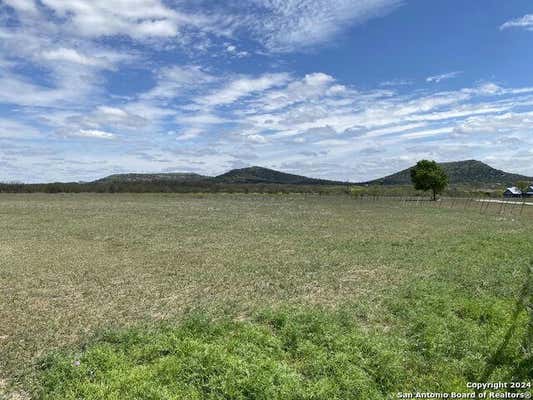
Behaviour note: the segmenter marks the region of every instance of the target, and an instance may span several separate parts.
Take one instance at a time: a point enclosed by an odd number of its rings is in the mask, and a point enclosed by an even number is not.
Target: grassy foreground
[[[516,216],[481,215],[474,210],[402,207],[398,204],[365,203],[342,196],[282,195],[0,195],[0,372],[5,392],[33,393],[35,398],[78,399],[148,398],[153,399],[210,398],[379,399],[393,396],[397,391],[464,390],[467,381],[485,380],[527,380],[532,376],[531,320],[524,304],[531,302],[531,282],[526,271],[533,252],[531,220],[519,221]]]

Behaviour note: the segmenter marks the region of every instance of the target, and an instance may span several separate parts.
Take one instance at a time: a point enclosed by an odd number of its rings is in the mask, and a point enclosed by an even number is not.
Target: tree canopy
[[[436,196],[441,193],[448,186],[448,177],[444,171],[435,161],[421,160],[411,170],[411,179],[414,185],[415,189],[426,191],[431,190],[433,200],[436,200]]]
[[[516,187],[520,189],[523,193],[527,192],[530,185],[528,181],[517,181],[516,183]]]

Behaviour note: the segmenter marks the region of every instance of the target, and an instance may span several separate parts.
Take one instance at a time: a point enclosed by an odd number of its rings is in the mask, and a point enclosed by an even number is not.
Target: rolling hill
[[[205,176],[193,173],[129,173],[125,174],[113,174],[93,182],[96,183],[119,183],[142,182],[197,182],[210,178]]]
[[[280,184],[303,185],[334,185],[343,184],[340,182],[310,178],[303,176],[295,175],[257,166],[247,168],[235,169],[217,176],[212,177],[191,173],[164,173],[142,174],[115,174],[95,181],[95,183],[121,183],[144,182],[179,182],[192,184],[197,183],[242,184]]]
[[[275,184],[308,185],[335,185],[342,184],[342,182],[310,178],[303,176],[290,174],[266,168],[255,166],[251,167],[239,169],[235,169],[216,177],[213,180],[219,183],[244,184],[270,183]]]
[[[474,160],[441,163],[440,164],[448,176],[451,185],[488,186],[512,185],[519,181],[533,181],[533,178],[496,169],[480,161]],[[391,175],[371,181],[365,183],[369,184],[394,185],[407,185],[411,184],[410,171],[412,167]]]
[[[345,185],[345,182],[311,178],[257,166],[246,168],[234,169],[220,175],[212,177],[191,173],[162,173],[140,174],[135,173],[110,175],[93,183],[140,183],[144,182],[161,183],[182,183],[191,185],[200,184],[276,184],[299,185]],[[480,161],[474,160],[440,163],[450,179],[450,184],[477,187],[497,187],[516,184],[517,181],[526,181],[533,182],[533,178],[496,169]],[[375,185],[411,185],[410,168],[408,168],[388,176],[370,181],[361,183]]]

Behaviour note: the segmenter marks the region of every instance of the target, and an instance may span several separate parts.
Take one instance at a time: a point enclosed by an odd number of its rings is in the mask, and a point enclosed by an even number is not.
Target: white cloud
[[[143,99],[152,99],[167,100],[183,94],[192,89],[197,88],[202,85],[216,81],[216,77],[204,71],[201,66],[193,65],[186,65],[182,66],[176,65],[170,67],[166,67],[160,70],[157,75],[156,85],[149,91],[139,96]]]
[[[267,93],[256,101],[256,107],[269,111],[273,111],[287,107],[300,102],[308,102],[320,99],[329,96],[334,97],[341,94],[345,96],[353,95],[355,91],[347,91],[344,86],[335,84],[334,78],[324,73],[314,73],[305,75],[303,79],[290,81],[288,85],[278,90],[274,90]]]
[[[237,57],[242,58],[250,55],[249,52],[243,50],[239,50],[236,45],[226,43],[225,46],[226,51],[231,55]]]
[[[42,0],[43,4],[52,10],[59,16],[65,18],[70,29],[80,35],[92,37],[123,34],[136,38],[147,36],[171,37],[177,34],[179,21],[181,16],[158,0],[120,0],[111,2],[106,0],[93,0],[89,2],[82,0]]]
[[[16,120],[12,118],[0,118],[0,138],[25,138],[38,137],[40,134],[39,130],[32,126],[23,122]]]
[[[56,107],[81,107],[101,92],[102,79],[101,74],[102,70],[116,70],[119,66],[133,61],[136,57],[124,51],[119,51],[85,41],[79,41],[60,31],[44,17],[24,13],[20,24],[12,27],[0,27],[0,59],[7,58],[8,61],[0,63],[0,83],[4,89],[0,95],[0,102],[30,107],[37,106]],[[25,73],[27,66],[40,72],[31,74]]]
[[[257,0],[266,12],[266,14],[254,20],[256,34],[266,47],[272,51],[283,52],[296,50],[315,45],[324,43],[351,25],[360,24],[372,18],[385,15],[403,2],[395,0],[366,0],[362,1],[350,0]]]
[[[50,142],[87,137],[95,153],[79,155],[89,165],[76,177],[116,169],[121,171],[175,168],[194,165],[203,173],[215,172],[248,162],[290,167],[299,173],[310,173],[337,179],[364,179],[358,168],[377,173],[406,166],[415,157],[457,157],[471,154],[488,157],[508,146],[531,146],[530,131],[533,121],[525,110],[533,105],[533,88],[509,88],[490,82],[452,91],[439,91],[432,85],[416,91],[406,87],[399,92],[384,87],[411,83],[397,80],[383,83],[377,90],[359,89],[338,81],[330,74],[317,72],[297,77],[293,72],[238,74],[225,72],[237,62],[235,58],[254,53],[300,51],[326,42],[352,26],[389,11],[401,2],[391,0],[229,0],[220,7],[210,1],[207,11],[192,1],[140,0],[96,1],[74,0],[44,0],[40,1],[6,0],[1,4],[13,7],[20,21],[0,29],[0,102],[9,104],[19,125],[0,121],[1,145],[23,133],[29,137],[51,137]],[[459,75],[459,71],[428,77],[428,82],[438,82]],[[131,86],[120,81],[123,70],[127,79],[140,79]],[[69,153],[64,162],[72,167],[78,155]],[[266,71],[281,71],[282,63]],[[51,162],[35,156],[33,161]]]
[[[128,113],[123,110],[122,109],[108,106],[99,106],[97,110],[101,113],[108,116],[115,118],[124,118],[128,117]]]
[[[226,119],[213,114],[203,113],[195,113],[190,115],[179,115],[175,117],[176,122],[181,124],[202,125],[208,125],[221,124],[231,122],[231,120]]]
[[[34,0],[3,0],[4,3],[18,11],[22,12],[31,13],[35,13],[37,10]]]
[[[463,73],[461,72],[463,71],[455,71],[451,72],[438,75],[430,76],[426,78],[426,82],[431,82],[438,83],[444,80],[451,79],[456,77]]]
[[[473,88],[474,93],[477,93],[485,95],[492,95],[497,94],[502,92],[503,90],[500,86],[494,83],[488,82],[490,83],[485,83],[480,85],[474,89]]]
[[[253,143],[262,144],[267,143],[268,141],[265,137],[259,134],[250,134],[252,135],[247,135],[245,136],[248,141]]]
[[[255,93],[262,92],[273,87],[281,86],[288,81],[289,75],[285,73],[276,73],[272,74],[265,74],[256,78],[244,77],[238,78],[234,80],[221,89],[213,92],[201,98],[197,99],[197,103],[207,106],[217,106],[230,104],[242,98]]]
[[[105,68],[110,68],[111,64],[108,59],[95,57],[90,57],[80,53],[76,49],[62,48],[58,48],[51,50],[43,51],[42,56],[44,59],[52,61],[67,62],[75,63],[90,66]]]
[[[109,36],[124,36],[139,41],[167,41],[167,43],[180,44],[184,50],[210,51],[212,37],[234,40],[242,37],[254,39],[268,52],[300,51],[316,45],[324,44],[349,27],[386,14],[403,3],[403,0],[259,0],[229,1],[223,6],[211,5],[210,10],[191,0],[169,3],[162,0],[119,0],[115,1],[101,0],[41,0],[38,7],[34,0],[7,0],[6,4],[15,9],[24,25],[45,28],[51,33],[79,38],[94,39]],[[227,41],[223,49],[232,57],[246,57],[251,52]],[[49,20],[50,11],[59,18]],[[80,58],[68,53],[68,59]]]
[[[26,106],[54,106],[58,107],[72,100],[83,98],[91,88],[87,81],[78,81],[75,76],[65,77],[65,79],[59,86],[52,88],[35,84],[21,76],[10,73],[5,73],[0,79],[0,86],[2,89],[0,92],[0,103],[12,104]]]
[[[449,133],[453,132],[454,128],[452,127],[445,127],[441,128],[427,130],[423,130],[410,133],[406,134],[403,135],[404,138],[413,139],[431,136],[439,135],[445,133]]]
[[[389,127],[378,129],[372,130],[366,133],[364,137],[376,137],[386,135],[403,132],[426,126],[426,123],[411,123],[413,124],[408,124]]]
[[[533,111],[519,113],[515,112],[510,112],[502,114],[497,114],[471,117],[459,123],[455,129],[456,132],[465,134],[480,133],[486,134],[493,133],[518,133],[528,135],[533,124]]]
[[[176,140],[181,141],[185,141],[197,138],[199,136],[205,132],[201,129],[197,128],[191,128],[183,131],[181,133],[176,139]]]
[[[503,30],[511,28],[522,28],[528,30],[533,30],[533,14],[527,14],[522,17],[511,20],[506,22],[500,26],[500,30]]]
[[[98,130],[90,130],[80,129],[79,131],[71,133],[70,136],[82,137],[87,138],[108,139],[113,139],[117,136],[114,134],[109,132]]]
[[[413,81],[412,80],[404,79],[392,79],[394,80],[390,80],[382,82],[378,85],[385,87],[404,86],[412,85],[413,83]]]

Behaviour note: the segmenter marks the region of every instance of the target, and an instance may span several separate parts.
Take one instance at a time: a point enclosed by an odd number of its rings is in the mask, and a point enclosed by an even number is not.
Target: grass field
[[[533,255],[533,219],[511,215],[481,214],[475,210],[404,206],[358,201],[346,196],[286,195],[223,195],[128,194],[2,195],[0,204],[0,392],[51,399],[88,398],[148,398],[153,399],[208,398],[381,399],[400,391],[464,390],[468,380],[525,380],[532,376],[531,319],[522,303],[530,302],[531,284],[527,270]]]

